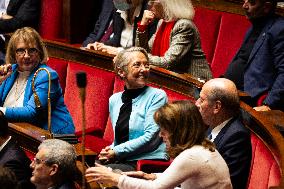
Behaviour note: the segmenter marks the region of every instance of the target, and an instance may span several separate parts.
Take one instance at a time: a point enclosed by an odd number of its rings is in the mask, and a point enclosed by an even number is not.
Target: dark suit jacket
[[[114,8],[114,6],[112,0],[105,0],[103,6],[102,11],[97,22],[94,30],[87,38],[83,43],[82,46],[86,46],[90,43],[94,43],[95,41],[99,41],[102,37],[105,31],[108,27],[111,20],[113,20],[113,36],[107,41],[104,44],[117,47],[121,46],[120,45],[121,34],[124,28],[124,20],[121,18],[120,13],[116,12],[118,10]],[[137,27],[137,23],[142,19],[144,10],[148,9],[147,8],[147,0],[144,0],[143,2],[141,11],[139,15],[135,20],[134,22],[133,35],[133,44],[135,44],[136,33]],[[149,39],[156,30],[157,22],[157,21],[156,21],[149,25]]]
[[[0,33],[4,33],[11,32],[15,31],[15,30],[25,26],[29,26],[32,27],[37,28],[38,24],[39,17],[40,11],[40,0],[10,0],[9,4],[7,8],[7,14],[11,16],[13,16],[13,18],[8,20],[0,20]]]
[[[217,136],[214,140],[217,149],[222,156],[226,162],[229,168],[231,179],[232,184],[234,189],[246,189],[247,182],[249,174],[252,154],[250,134],[249,130],[245,127],[239,119],[234,118],[228,122],[225,127],[223,127]]]
[[[248,93],[251,97],[256,99],[260,96],[268,92],[268,95],[264,101],[267,104],[272,108],[277,109],[284,109],[284,18],[276,15],[273,15],[267,20],[265,25],[252,50],[245,68],[244,75],[244,91]],[[244,40],[247,41],[252,31],[252,27],[247,33]]]
[[[103,3],[101,12],[97,21],[95,25],[94,31],[90,33],[83,43],[82,46],[86,47],[89,43],[93,43],[100,40],[104,34],[104,33],[107,29],[110,23],[110,22],[113,18],[114,11],[116,11],[114,8],[113,0],[104,0]]]
[[[12,170],[15,174],[22,188],[36,188],[30,182],[31,172],[32,172],[29,166],[31,162],[22,149],[18,146],[17,146],[16,142],[11,139],[0,152],[0,165],[8,168]]]

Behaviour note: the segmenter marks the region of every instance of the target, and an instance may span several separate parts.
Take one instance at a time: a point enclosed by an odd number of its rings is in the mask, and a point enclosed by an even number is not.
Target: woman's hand
[[[155,180],[157,178],[155,174],[151,173],[152,174],[148,174],[142,171],[131,171],[127,172],[124,172],[122,173],[128,176],[142,179],[149,180]]]
[[[151,11],[147,10],[144,10],[143,16],[140,24],[143,25],[147,25],[151,23],[154,19],[155,18],[155,14]]]
[[[4,65],[0,66],[0,84],[7,78],[12,74],[12,65],[10,64],[6,64],[8,65]]]
[[[104,45],[101,49],[102,52],[105,52],[112,55],[117,55],[119,51],[118,48],[106,45]]]
[[[110,146],[105,147],[107,148],[102,149],[99,155],[98,156],[99,160],[105,163],[107,163],[113,159],[114,159],[115,155],[114,149],[113,151],[110,147]]]
[[[85,176],[88,182],[94,182],[92,181],[98,182],[98,183],[103,185],[104,186],[116,186],[118,185],[119,177],[122,175],[117,173],[112,172],[111,168],[108,168],[99,164],[98,165],[96,162],[95,167],[91,167],[86,170],[86,172]]]

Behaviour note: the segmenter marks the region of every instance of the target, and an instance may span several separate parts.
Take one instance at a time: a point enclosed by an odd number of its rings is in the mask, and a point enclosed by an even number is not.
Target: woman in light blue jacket
[[[154,121],[153,116],[156,110],[167,102],[167,98],[166,93],[162,90],[147,86],[146,85],[150,69],[147,53],[142,47],[133,47],[131,48],[120,52],[114,60],[115,68],[116,72],[125,83],[125,91],[114,94],[110,97],[109,104],[110,115],[115,137],[113,144],[103,149],[99,155],[99,159],[109,164],[107,166],[125,171],[135,170],[137,160],[142,159],[152,159],[167,160],[168,158],[165,149],[165,145],[159,136],[159,128]]]
[[[47,61],[47,52],[39,35],[34,29],[27,27],[18,30],[12,35],[8,45],[6,57],[6,64],[0,67],[0,109],[5,115],[9,122],[29,122],[42,128],[47,129],[47,107],[48,87],[49,81],[47,71],[39,71],[34,81],[35,91],[39,98],[41,108],[37,108],[35,103],[34,94],[32,90],[32,80],[36,71],[41,68],[47,69],[50,74],[51,86],[50,98],[51,100],[51,128],[53,133],[62,134],[69,134],[74,133],[74,125],[71,117],[64,103],[62,91],[59,82],[58,74],[44,63]]]

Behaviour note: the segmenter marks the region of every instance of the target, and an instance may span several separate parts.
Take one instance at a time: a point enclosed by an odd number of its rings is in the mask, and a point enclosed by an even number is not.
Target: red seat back
[[[79,96],[79,91],[76,85],[76,73],[79,71],[85,71],[87,75],[86,100],[85,102],[86,116],[86,133],[92,133],[98,136],[102,136],[104,132],[108,117],[108,98],[112,95],[113,91],[114,79],[114,73],[105,71],[97,68],[73,62],[69,62],[67,72],[66,85],[64,99],[73,119],[75,125],[75,129],[76,135],[81,135],[82,129],[82,117],[81,102]]]
[[[246,32],[250,25],[250,23],[245,16],[238,15],[236,14],[232,14],[223,12],[222,15],[220,26],[219,33],[213,59],[211,64],[211,68],[213,75],[213,77],[218,77],[223,74],[226,70],[229,64],[239,48],[240,47],[243,40]]]
[[[195,9],[195,13],[194,22],[198,29],[200,34],[201,44],[203,50],[206,56],[206,58],[209,64],[211,64],[215,49],[216,45],[217,38],[219,31],[221,16],[221,12],[215,11],[200,7],[196,7]]]
[[[281,177],[280,170],[278,163],[275,158],[272,154],[271,152],[260,138],[253,133],[251,134],[252,154],[252,160],[251,165],[250,176],[248,180],[248,189],[267,189],[272,186],[275,186],[279,185]]]
[[[63,5],[62,0],[42,0],[41,3],[41,10],[39,28],[39,32],[41,36],[45,39],[51,39],[49,40],[62,38],[62,13]]]

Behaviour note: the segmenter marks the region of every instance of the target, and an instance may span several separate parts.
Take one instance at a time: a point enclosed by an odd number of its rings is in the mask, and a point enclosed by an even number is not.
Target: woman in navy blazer
[[[12,35],[8,45],[6,57],[6,64],[0,68],[0,109],[5,115],[9,122],[29,122],[45,129],[47,129],[47,103],[49,77],[46,71],[40,71],[35,78],[34,85],[41,104],[41,109],[37,108],[35,103],[34,96],[32,89],[32,80],[36,71],[40,68],[44,68],[48,70],[50,74],[51,84],[51,90],[50,94],[51,104],[51,124],[52,132],[60,134],[70,133],[74,133],[74,125],[71,117],[64,103],[62,91],[59,82],[58,74],[45,64],[47,57],[47,52],[39,35],[34,29],[27,27],[18,30]]]

